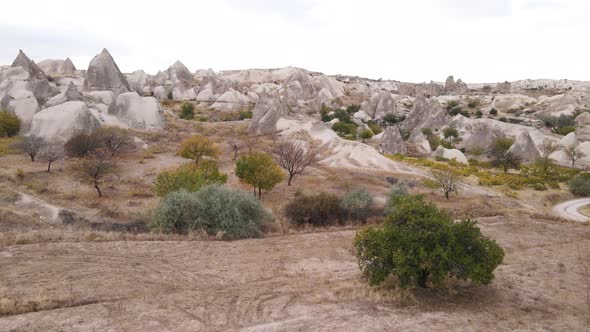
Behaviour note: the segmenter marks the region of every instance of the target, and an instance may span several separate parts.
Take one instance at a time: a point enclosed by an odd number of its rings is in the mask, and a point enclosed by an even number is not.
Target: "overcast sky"
[[[61,59],[71,57],[78,69],[86,69],[90,59],[105,47],[109,50],[122,70],[128,73],[139,68],[154,73],[180,59],[191,71],[201,68],[212,68],[216,70],[294,66],[331,74],[345,74],[413,82],[442,81],[451,74],[468,82],[493,82],[531,78],[590,80],[590,43],[587,36],[590,31],[590,1],[586,0],[331,0],[170,0],[163,1],[82,0],[2,1],[2,19],[0,23],[0,64],[10,64],[21,48],[36,62],[48,58]]]

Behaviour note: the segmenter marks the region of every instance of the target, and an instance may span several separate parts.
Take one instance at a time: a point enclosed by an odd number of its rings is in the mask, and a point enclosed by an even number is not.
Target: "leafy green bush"
[[[271,216],[253,196],[246,193],[234,190],[224,186],[207,186],[196,192],[181,191],[169,193],[160,203],[149,226],[151,230],[167,233],[185,233],[190,230],[204,230],[210,235],[221,235],[223,239],[230,240],[252,237],[259,237],[262,233],[261,229],[264,223],[270,220]]]
[[[167,195],[168,193],[178,191],[182,189],[192,192],[199,190],[202,187],[206,185],[219,184],[225,184],[227,180],[227,175],[220,172],[217,164],[213,161],[205,161],[196,166],[195,163],[185,164],[174,170],[164,171],[158,174],[154,182],[154,190],[157,195],[161,197]]]
[[[360,105],[354,104],[347,106],[346,111],[348,114],[352,115],[360,110]]]
[[[387,125],[393,125],[400,122],[404,121],[406,118],[406,116],[404,115],[400,116],[393,113],[387,113],[382,119],[383,122]]]
[[[14,114],[10,113],[3,109],[0,113],[0,137],[11,137],[17,135],[19,131],[21,126],[21,122],[19,118]]]
[[[369,129],[367,129],[362,131],[360,137],[364,140],[371,139],[374,135],[374,133]]]
[[[359,220],[364,221],[369,217],[370,213],[371,206],[373,202],[373,199],[369,192],[365,189],[355,189],[346,192],[343,196],[341,200],[341,204],[342,208],[346,211],[347,218],[354,220]]]
[[[476,118],[482,118],[483,114],[479,109],[475,114]]]
[[[236,162],[235,174],[241,181],[250,185],[254,188],[254,190],[258,189],[258,198],[262,199],[262,190],[270,190],[275,187],[278,183],[282,181],[285,177],[281,168],[276,164],[271,155],[261,152],[252,152],[240,157]]]
[[[489,113],[490,115],[495,116],[499,113],[498,112],[495,108],[492,108]]]
[[[377,123],[374,121],[372,120],[367,123],[368,126],[374,134],[375,135],[377,135],[383,132],[383,130],[381,126]]]
[[[375,285],[382,283],[391,273],[398,278],[400,287],[415,285],[426,288],[429,277],[434,286],[439,285],[445,278],[454,277],[465,280],[469,279],[476,284],[488,284],[493,280],[495,268],[502,262],[504,255],[502,248],[494,241],[482,235],[475,222],[468,219],[455,223],[449,215],[432,204],[424,201],[423,196],[406,196],[399,199],[382,229],[368,228],[357,233],[354,243],[361,271],[370,284]]]
[[[575,120],[574,116],[561,114],[560,116],[552,116],[548,115],[541,118],[541,119],[547,127],[551,128],[553,132],[562,135],[566,135],[570,133],[575,131]]]
[[[385,215],[391,214],[401,199],[409,195],[407,186],[403,183],[392,186],[388,194],[386,203],[384,211]]]
[[[184,102],[181,106],[181,113],[179,117],[182,119],[189,120],[195,119],[194,118],[195,114],[194,113],[194,106],[192,103],[188,102]]]
[[[343,224],[346,216],[346,212],[341,205],[341,199],[336,195],[325,193],[321,193],[313,195],[308,195],[301,193],[297,193],[293,200],[288,203],[285,209],[286,215],[292,223],[300,226],[308,224],[316,226],[326,226]]]
[[[590,173],[582,173],[575,176],[569,181],[568,185],[570,190],[574,195],[579,196],[586,197],[590,196]]]
[[[333,125],[332,128],[339,136],[348,139],[353,140],[357,139],[356,138],[357,125],[356,125],[352,123],[338,122]]]
[[[239,120],[252,119],[253,116],[253,112],[251,110],[247,110],[245,111],[241,111],[239,115]]]

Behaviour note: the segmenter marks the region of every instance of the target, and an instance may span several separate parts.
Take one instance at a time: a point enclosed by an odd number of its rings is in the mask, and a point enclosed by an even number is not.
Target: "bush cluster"
[[[19,118],[14,114],[10,113],[3,109],[0,113],[0,138],[5,137],[11,137],[17,135],[19,131],[21,126],[21,122]]]
[[[194,119],[195,114],[194,113],[194,106],[192,103],[188,102],[184,102],[181,106],[181,112],[179,116],[182,119],[186,120],[190,120]]]
[[[575,120],[574,116],[561,114],[560,116],[552,116],[548,115],[541,118],[541,119],[547,127],[551,128],[554,133],[561,135],[566,135],[570,133],[575,131]]]
[[[285,209],[285,213],[291,222],[299,226],[306,225],[321,226],[342,225],[350,221],[364,221],[370,215],[373,198],[365,189],[348,190],[342,197],[336,195],[323,192],[318,194],[310,195],[302,193],[297,193],[292,201],[288,203]]]
[[[166,233],[183,233],[201,230],[212,236],[220,236],[224,239],[230,240],[253,237],[259,237],[262,233],[262,226],[273,218],[252,195],[223,186],[206,186],[195,192],[190,192],[183,190],[169,193],[160,203],[149,226],[151,230]]]
[[[582,173],[573,177],[568,183],[569,189],[574,195],[579,196],[586,197],[590,196],[590,173]]]
[[[216,184],[220,185],[226,183],[227,179],[227,175],[220,172],[217,164],[213,161],[205,161],[198,165],[193,163],[185,164],[173,170],[164,171],[158,174],[154,182],[154,190],[157,195],[161,197],[173,192],[183,189],[190,192],[198,191],[203,186]]]
[[[475,221],[467,219],[456,222],[445,212],[437,208],[434,204],[425,202],[423,196],[404,195],[395,199],[390,213],[383,228],[367,228],[357,233],[354,243],[360,268],[364,277],[372,285],[380,284],[391,275],[396,275],[400,288],[415,285],[426,287],[429,279],[435,287],[448,277],[453,277],[465,280],[469,279],[476,284],[488,284],[493,280],[495,268],[502,262],[504,255],[502,248],[493,240],[483,236]]]

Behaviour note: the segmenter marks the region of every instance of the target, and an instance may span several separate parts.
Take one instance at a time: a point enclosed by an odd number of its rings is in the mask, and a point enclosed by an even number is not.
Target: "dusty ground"
[[[156,174],[163,169],[174,167],[186,161],[174,155],[175,149],[183,139],[196,132],[209,136],[224,149],[219,166],[229,175],[228,184],[248,190],[233,174],[233,156],[228,143],[231,139],[246,143],[243,133],[247,122],[200,123],[185,121],[170,121],[171,128],[164,134],[139,134],[150,149],[123,155],[119,163],[121,171],[104,185],[105,198],[97,199],[94,190],[77,182],[69,170],[71,161],[57,163],[52,174],[44,173],[45,165],[14,155],[0,157],[0,331],[137,331],[236,330],[259,331],[292,330],[346,330],[350,331],[403,330],[417,331],[430,330],[522,330],[585,331],[590,324],[590,225],[564,221],[546,217],[556,203],[572,198],[563,191],[538,192],[522,190],[517,197],[485,194],[490,190],[464,192],[449,201],[421,186],[419,179],[408,175],[402,178],[412,184],[412,192],[425,193],[429,200],[450,211],[454,217],[477,217],[484,232],[497,240],[505,249],[506,257],[490,286],[478,288],[452,280],[439,289],[401,291],[388,289],[372,289],[363,284],[352,250],[352,240],[358,227],[325,229],[293,229],[282,215],[282,208],[297,190],[341,192],[349,187],[364,186],[375,195],[378,208],[383,202],[392,178],[401,179],[397,174],[312,167],[305,175],[296,177],[292,188],[282,183],[264,196],[263,204],[274,213],[275,221],[266,227],[266,238],[228,242],[215,241],[200,234],[174,236],[135,232],[106,231],[83,224],[66,225],[50,222],[57,208],[66,207],[95,224],[141,224],[149,219],[149,212],[159,201],[148,190]],[[259,149],[271,151],[272,139],[268,137],[252,143]],[[16,176],[17,169],[22,169],[24,177]],[[377,215],[371,222],[381,221]]]
[[[31,331],[66,330],[231,330],[243,329],[253,331],[286,330],[530,330],[583,331],[590,325],[590,229],[584,225],[524,217],[492,217],[479,219],[484,232],[498,239],[507,252],[504,264],[498,268],[494,284],[478,289],[452,281],[440,290],[414,290],[405,295],[393,292],[370,290],[359,281],[359,272],[350,246],[355,230],[302,234],[232,242],[202,241],[170,242],[101,242],[36,244],[4,247],[0,252],[0,291],[7,297],[23,301],[61,301],[64,308],[34,312],[0,318],[1,330]]]

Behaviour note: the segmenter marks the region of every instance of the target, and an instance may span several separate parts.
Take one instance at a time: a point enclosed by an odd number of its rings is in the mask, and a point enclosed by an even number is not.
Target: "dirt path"
[[[0,317],[0,330],[45,331],[114,330],[137,331],[235,330],[258,331],[294,330],[412,331],[435,330],[539,330],[544,329],[580,331],[590,324],[589,303],[590,230],[581,224],[517,218],[494,217],[479,220],[483,230],[497,239],[506,250],[506,261],[497,271],[493,285],[477,288],[453,282],[441,290],[413,290],[409,300],[401,302],[398,297],[369,290],[359,279],[359,271],[351,249],[354,230],[306,234],[230,242],[151,242],[59,243],[13,246],[0,249],[0,295],[25,301],[58,301],[64,308]]]
[[[584,199],[571,200],[557,205],[553,208],[553,212],[558,216],[566,219],[578,222],[586,222],[590,221],[590,218],[581,213],[580,213],[579,209],[587,205],[590,205],[590,198],[582,198]]]

